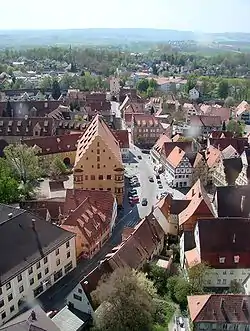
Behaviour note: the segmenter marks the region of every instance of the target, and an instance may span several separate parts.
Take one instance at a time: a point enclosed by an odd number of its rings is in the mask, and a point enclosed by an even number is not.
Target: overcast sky
[[[159,28],[208,32],[250,32],[250,0],[43,0],[39,1],[33,0],[1,0],[0,12],[1,14],[0,29],[57,29],[80,28]]]

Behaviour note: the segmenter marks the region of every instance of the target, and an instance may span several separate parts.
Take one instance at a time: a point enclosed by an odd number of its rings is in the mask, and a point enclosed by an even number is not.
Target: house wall
[[[172,183],[173,188],[174,187],[190,187],[192,182],[192,169],[193,169],[188,159],[184,157],[183,159],[175,169],[173,166],[167,161],[169,160],[165,160],[164,164],[165,170],[168,174]]]
[[[222,288],[225,287],[230,287],[231,281],[235,280],[236,281],[241,284],[245,281],[245,280],[250,274],[250,269],[246,269],[240,268],[239,269],[235,268],[233,269],[211,269],[206,279],[206,287],[218,287]]]
[[[208,168],[206,162],[202,159],[197,166],[193,168],[192,176],[191,181],[191,186],[192,186],[196,183],[198,179],[200,179],[203,185],[206,186],[208,182]]]
[[[73,304],[73,308],[90,315],[93,315],[94,312],[92,307],[81,285],[82,284],[78,284],[67,297],[67,304],[72,306]]]
[[[164,128],[160,125],[156,127],[147,126],[143,127],[139,127],[133,124],[132,125],[131,131],[132,135],[133,143],[138,146],[151,148],[156,142],[159,138],[164,132]]]
[[[116,157],[100,136],[97,136],[92,142],[88,149],[83,154],[81,158],[77,164],[77,169],[74,169],[74,188],[78,189],[95,190],[105,190],[110,191],[116,196],[118,205],[121,205],[123,201],[124,185],[124,172],[122,164],[118,161]],[[83,170],[80,176],[77,175],[77,170]],[[122,169],[120,173],[114,170],[118,168]]]
[[[0,287],[0,326],[18,313],[19,309],[23,307],[19,306],[20,300],[30,303],[41,294],[51,287],[54,284],[65,276],[65,275],[76,267],[76,254],[75,237],[74,237],[68,241],[61,244],[49,254],[25,270],[5,284]],[[34,291],[39,288],[41,289],[35,296]],[[10,295],[12,295],[12,299],[10,300]],[[5,313],[6,317],[3,317]]]

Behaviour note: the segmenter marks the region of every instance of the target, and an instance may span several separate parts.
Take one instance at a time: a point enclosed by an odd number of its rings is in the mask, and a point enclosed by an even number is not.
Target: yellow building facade
[[[116,197],[118,205],[122,205],[124,192],[124,171],[119,143],[115,138],[101,116],[97,115],[90,124],[80,140],[79,139],[76,155],[74,169],[74,189],[97,190],[111,191]]]

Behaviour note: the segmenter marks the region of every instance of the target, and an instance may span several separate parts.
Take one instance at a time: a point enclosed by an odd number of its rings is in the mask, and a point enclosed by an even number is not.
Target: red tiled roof
[[[211,107],[207,113],[206,111],[206,115],[213,116],[218,116],[222,119],[221,120],[226,122],[230,119],[231,115],[231,109],[229,108],[221,107],[219,108],[215,107]]]
[[[99,191],[75,189],[68,189],[66,193],[65,203],[64,204],[63,213],[65,216],[69,215],[71,211],[76,209],[82,202],[88,198],[90,203],[92,204],[105,215],[109,218],[112,216],[113,206],[114,202],[114,198],[113,194],[109,191]]]
[[[115,130],[111,132],[113,133],[113,134],[118,142],[119,142],[120,148],[129,148],[129,134],[127,130]]]
[[[76,227],[83,233],[84,237],[88,242],[90,247],[98,242],[101,236],[110,228],[110,224],[112,219],[113,204],[109,206],[110,208],[107,214],[103,212],[93,200],[92,201],[90,197],[86,197],[81,203],[75,210],[71,210],[68,216],[63,221],[63,227],[67,226],[70,231],[70,227]]]
[[[234,147],[236,151],[240,154],[245,150],[245,147],[248,147],[248,138],[226,138],[216,139],[210,138],[210,144],[215,147],[221,150],[223,150],[230,145]]]
[[[167,158],[174,148],[177,147],[184,151],[185,152],[191,152],[192,150],[192,141],[179,141],[175,142],[165,142],[162,150],[166,158]]]
[[[76,151],[77,149],[77,144],[83,133],[74,133],[72,134],[65,135],[59,136],[43,137],[39,137],[23,140],[23,143],[29,146],[36,146],[40,148],[39,155],[53,154],[65,152]]]
[[[228,131],[212,131],[210,134],[210,138],[220,139],[221,138],[231,138],[233,137],[233,133]]]
[[[190,117],[190,125],[194,126],[203,127],[220,127],[222,124],[222,120],[220,116],[213,116],[199,115],[195,115]]]
[[[118,247],[116,252],[112,254],[109,260],[110,266],[119,267],[123,267],[128,266],[136,269],[148,259],[150,259],[153,252],[159,243],[164,237],[164,233],[161,227],[151,213],[150,215],[141,221],[136,227],[134,231],[122,245]]]
[[[221,269],[250,268],[250,248],[249,244],[250,230],[250,219],[238,218],[218,218],[214,219],[200,219],[198,222],[200,248],[201,260],[207,262],[211,267]],[[220,258],[225,258],[221,263]]]
[[[192,322],[197,323],[207,323],[224,324],[222,323],[239,325],[241,324],[246,325],[250,324],[250,295],[228,294],[209,294],[207,295],[202,295],[188,296],[188,305],[191,318]]]

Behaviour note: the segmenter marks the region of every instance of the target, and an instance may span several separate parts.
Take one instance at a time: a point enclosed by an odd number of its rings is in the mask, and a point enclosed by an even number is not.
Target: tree
[[[160,295],[163,295],[167,293],[167,284],[169,276],[169,273],[164,269],[156,265],[150,265],[149,268],[148,274],[148,278],[153,281],[155,287]]]
[[[205,287],[206,278],[210,270],[209,266],[206,263],[202,262],[188,269],[188,275],[189,283],[191,287],[192,294],[199,294],[203,293],[204,285]]]
[[[52,95],[53,99],[58,100],[61,95],[61,91],[60,86],[57,80],[54,80],[52,84]]]
[[[227,80],[223,80],[219,82],[218,87],[218,96],[223,99],[226,99],[228,97],[229,89],[229,85]]]
[[[42,90],[46,91],[52,88],[52,80],[50,76],[46,76],[40,80],[39,84],[39,88]]]
[[[97,300],[99,303],[103,303],[103,309],[100,309],[96,317],[95,323],[98,330],[113,331],[146,331],[152,329],[154,310],[152,291],[153,286],[149,280],[147,280],[145,275],[136,272],[130,269],[121,269],[116,270],[107,278],[101,281],[96,290],[92,294],[93,298]]]
[[[148,79],[142,79],[138,81],[137,86],[136,86],[139,92],[146,92],[149,86],[149,82]]]
[[[237,121],[233,119],[231,119],[228,123],[227,127],[227,131],[231,132],[235,135],[239,137],[242,137],[244,133],[245,129],[245,123],[241,121]]]
[[[227,97],[224,103],[225,107],[230,107],[234,106],[235,102],[233,98],[234,97]]]
[[[188,280],[182,277],[178,276],[173,276],[168,279],[168,281],[167,285],[169,292],[169,293],[172,299],[179,304],[180,304],[182,309],[186,308],[187,302],[187,296],[191,294],[192,293],[191,289],[191,285],[189,284]]]
[[[197,81],[197,77],[194,75],[190,75],[188,78],[186,88],[187,92],[188,92],[195,87],[196,87]]]
[[[59,156],[55,156],[51,163],[50,164],[50,173],[52,177],[59,177],[59,176],[67,174],[68,172],[67,166],[65,165],[63,161]]]
[[[225,132],[226,130],[226,125],[225,121],[223,121],[222,130],[223,131]]]
[[[241,283],[237,282],[237,280],[232,280],[230,284],[229,291],[229,293],[236,294],[240,294],[244,293],[244,289]]]
[[[13,173],[19,182],[25,184],[23,185],[30,184],[35,184],[36,180],[40,177],[41,171],[39,165],[39,160],[37,154],[37,149],[28,146],[24,144],[17,144],[15,145],[10,145],[4,148],[4,152],[8,166],[12,169]]]
[[[146,93],[148,98],[153,97],[155,91],[154,88],[153,88],[149,86],[147,89]]]
[[[14,177],[9,166],[8,165],[5,159],[1,158],[0,161],[0,202],[3,203],[9,204],[10,203],[16,202],[18,201],[20,197],[19,190],[19,184],[17,180]]]

